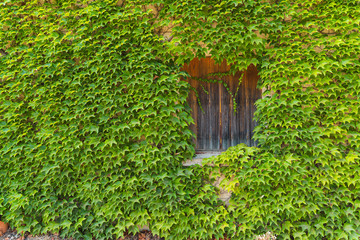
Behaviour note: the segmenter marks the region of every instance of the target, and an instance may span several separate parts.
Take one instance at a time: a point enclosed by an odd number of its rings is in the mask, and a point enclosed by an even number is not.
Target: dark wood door
[[[223,76],[221,77],[209,76],[209,74],[222,72],[222,73],[230,71],[230,66],[224,61],[220,64],[215,64],[214,60],[208,57],[201,59],[195,58],[188,64],[184,65],[183,70],[189,73],[192,78],[186,79],[196,91],[199,97],[197,97],[195,91],[190,91],[188,102],[192,110],[192,116],[195,123],[190,128],[196,135],[196,148],[197,152],[208,151],[221,151],[225,150],[229,147],[243,142],[249,146],[254,146],[255,142],[252,137],[254,128],[256,123],[253,119],[255,108],[254,102],[261,97],[261,90],[257,89],[257,82],[259,78],[257,68],[251,64],[245,72],[238,72],[233,76]],[[201,81],[195,78],[215,79],[224,81],[229,89],[227,90],[223,84],[218,82],[212,83]],[[236,112],[234,112],[233,98],[236,102]],[[239,87],[239,80],[242,75],[242,80]],[[230,91],[234,97],[231,97]]]

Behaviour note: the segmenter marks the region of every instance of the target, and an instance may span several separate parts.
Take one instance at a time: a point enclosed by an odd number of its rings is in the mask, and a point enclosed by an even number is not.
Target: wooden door
[[[207,75],[213,73],[226,72],[230,70],[230,66],[224,61],[220,64],[215,64],[214,60],[208,57],[201,59],[195,58],[188,64],[184,65],[183,70],[189,73],[192,78],[186,79],[196,91],[199,97],[197,97],[195,91],[190,91],[188,98],[188,102],[192,110],[192,116],[195,123],[190,128],[196,135],[196,152],[211,151],[225,151],[228,147],[243,143],[254,147],[255,143],[252,137],[254,128],[256,123],[253,119],[255,108],[254,102],[261,97],[261,90],[257,89],[257,82],[259,78],[257,68],[251,64],[245,72],[238,72],[233,76],[214,77]],[[222,80],[228,85],[229,91],[220,83],[211,83],[198,80],[195,78],[202,78]],[[236,113],[234,109],[233,99],[228,91],[232,93],[236,102]],[[243,73],[242,80],[239,87],[239,79]],[[198,103],[199,100],[202,106]]]

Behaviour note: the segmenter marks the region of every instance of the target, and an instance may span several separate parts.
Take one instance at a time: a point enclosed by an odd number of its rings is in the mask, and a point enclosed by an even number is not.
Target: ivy
[[[234,108],[233,106],[234,114],[237,110],[237,106],[236,97],[238,94],[240,86],[243,73],[239,75],[239,82],[237,87],[236,88],[234,93],[231,91],[227,83],[223,80],[222,81],[222,77],[229,76],[229,72],[215,72],[213,73],[207,74],[206,78],[196,77],[192,77],[190,76],[186,79],[194,80],[207,83],[218,83],[223,85],[225,89],[228,93],[233,103]],[[202,112],[204,112],[200,99],[198,91],[194,88],[194,87],[190,86],[190,89],[195,92],[195,94],[198,103]],[[201,83],[200,85],[202,90],[208,95],[209,95],[209,93]],[[213,77],[217,77],[221,79],[218,79]],[[209,78],[210,77],[211,77],[213,78]]]
[[[360,153],[359,116],[360,73],[359,63],[360,43],[359,34],[360,14],[358,1],[313,0],[247,1],[149,0],[101,0],[90,1],[2,0],[0,7],[0,216],[20,231],[36,233],[59,232],[62,236],[90,239],[115,239],[127,232],[137,233],[140,226],[148,225],[154,234],[170,239],[219,239],[227,236],[236,239],[248,239],[268,231],[277,234],[279,239],[356,239],[360,236],[359,161]],[[252,63],[260,70],[261,81],[258,87],[266,90],[257,102],[256,120],[258,125],[254,133],[260,147],[234,146],[216,158],[208,159],[205,166],[182,167],[182,162],[194,156],[193,134],[188,127],[193,122],[186,100],[190,88],[180,67],[195,57],[204,57],[209,53],[218,64],[225,59],[232,66],[230,72],[243,71]],[[224,179],[221,186],[234,193],[227,208],[217,197],[218,189],[210,184],[221,175]]]

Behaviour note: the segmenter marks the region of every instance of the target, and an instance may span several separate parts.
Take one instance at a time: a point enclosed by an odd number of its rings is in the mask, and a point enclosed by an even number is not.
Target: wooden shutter
[[[192,110],[192,116],[195,122],[190,128],[196,135],[196,148],[197,152],[206,151],[221,151],[240,143],[245,143],[249,146],[254,146],[256,142],[252,139],[254,127],[256,123],[253,119],[255,108],[254,102],[261,97],[261,90],[257,89],[257,82],[259,78],[257,69],[254,65],[250,65],[243,75],[242,81],[235,99],[237,104],[235,113],[234,106],[230,95],[222,83],[215,83],[203,82],[192,78],[186,79],[197,91],[201,105],[204,111],[202,113],[198,100],[194,91],[191,91],[188,98],[188,102]],[[230,66],[224,61],[220,64],[215,64],[214,60],[208,57],[201,59],[195,58],[189,64],[185,64],[183,70],[187,71],[192,77],[208,78],[213,79],[215,78],[220,79],[220,77],[208,77],[209,73],[226,72],[230,70]],[[239,79],[242,73],[238,72],[233,76],[229,76],[221,77],[221,80],[227,83],[230,90],[234,95],[239,84]]]

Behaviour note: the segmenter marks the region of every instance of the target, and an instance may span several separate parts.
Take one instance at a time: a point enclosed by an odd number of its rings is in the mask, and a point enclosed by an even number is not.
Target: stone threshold
[[[206,158],[210,158],[211,157],[220,155],[223,152],[219,151],[204,151],[196,154],[196,156],[192,159],[186,160],[188,161],[183,162],[183,166],[190,166],[198,164],[198,165],[202,166],[202,160]]]

